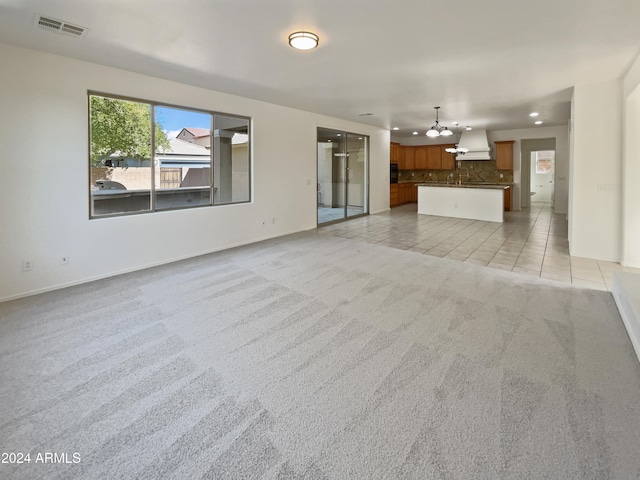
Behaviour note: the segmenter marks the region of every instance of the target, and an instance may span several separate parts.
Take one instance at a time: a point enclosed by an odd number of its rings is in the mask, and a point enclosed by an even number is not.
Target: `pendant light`
[[[455,125],[456,129],[456,133],[458,138],[457,143],[453,146],[455,147],[449,147],[445,149],[446,152],[459,155],[463,155],[468,152],[468,149],[459,147],[460,137],[459,129],[458,126],[458,122],[454,122],[453,124]]]
[[[436,109],[436,120],[434,124],[426,133],[427,137],[448,136],[454,135],[452,131],[446,127],[439,124],[439,112],[440,106],[433,108]]]

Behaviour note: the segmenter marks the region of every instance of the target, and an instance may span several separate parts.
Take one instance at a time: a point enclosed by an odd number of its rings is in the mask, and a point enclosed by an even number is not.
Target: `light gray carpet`
[[[0,478],[23,479],[532,479],[625,479],[640,478],[640,369],[610,293],[550,284],[536,279],[380,246],[308,232],[0,305],[0,444],[2,452],[58,453],[81,454],[78,464],[36,463],[0,466]]]

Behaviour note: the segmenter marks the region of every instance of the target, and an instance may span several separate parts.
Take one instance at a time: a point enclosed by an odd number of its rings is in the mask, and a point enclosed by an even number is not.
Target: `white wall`
[[[446,137],[428,137],[423,133],[419,135],[408,137],[398,137],[393,135],[393,132],[391,135],[391,141],[399,143],[402,145],[412,146],[431,145],[437,145],[452,144],[457,143],[457,135]]]
[[[496,141],[514,140],[514,179],[513,206],[515,210],[521,210],[522,157],[522,140],[530,140],[555,138],[556,161],[555,166],[555,180],[554,213],[566,214],[568,210],[569,151],[568,126],[557,127],[540,127],[536,128],[493,131],[487,132],[490,144]]]
[[[570,219],[569,228],[570,252],[572,256],[584,257],[616,262],[620,262],[621,254],[622,207],[621,196],[622,168],[622,81],[613,81],[598,84],[575,87],[572,105],[572,181],[570,194],[572,198],[569,214]]]
[[[201,254],[280,235],[314,228],[316,224],[316,130],[318,126],[370,135],[370,211],[374,213],[389,209],[389,131],[243,98],[88,63],[0,44],[0,129],[4,139],[0,153],[0,272],[0,301]],[[87,89],[96,91],[252,117],[253,134],[253,203],[89,220]],[[22,259],[29,259],[34,266],[31,272],[21,272]],[[70,264],[60,265],[61,255],[69,255]]]
[[[623,134],[624,138],[623,167],[623,195],[622,204],[623,220],[622,243],[622,254],[621,263],[626,266],[640,268],[640,57],[638,57],[624,80],[624,92],[626,97],[624,103],[624,125]]]

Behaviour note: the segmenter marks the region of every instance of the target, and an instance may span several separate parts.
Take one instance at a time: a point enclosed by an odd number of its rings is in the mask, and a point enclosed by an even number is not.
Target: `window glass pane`
[[[536,174],[544,174],[553,173],[553,169],[555,152],[553,151],[535,151],[536,159]]]
[[[247,119],[215,114],[214,119],[214,133],[213,137],[214,145],[214,204],[246,202],[250,200],[250,166],[249,123]]]
[[[91,95],[90,100],[90,157],[91,189],[91,215],[96,216],[150,210],[151,170],[151,108],[149,104]]]
[[[154,110],[156,127],[155,134],[155,178],[156,206],[157,210],[207,205],[211,205],[211,114],[162,106],[156,106]]]

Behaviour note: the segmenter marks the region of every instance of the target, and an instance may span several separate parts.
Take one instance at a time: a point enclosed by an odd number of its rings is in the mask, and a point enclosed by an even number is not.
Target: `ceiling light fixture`
[[[543,121],[540,120],[533,122],[537,125],[539,125],[543,123]]]
[[[301,50],[309,50],[317,47],[319,42],[319,38],[316,34],[309,32],[302,31],[298,31],[293,33],[289,35],[289,42],[290,46],[296,49]]]
[[[449,153],[460,155],[462,155],[466,154],[469,150],[470,149],[466,148],[459,147],[460,135],[458,126],[458,122],[454,122],[453,124],[454,124],[456,128],[456,132],[458,139],[456,144],[452,147],[445,148],[445,151]]]
[[[399,127],[393,127],[394,132],[395,131],[399,130]]]
[[[533,112],[528,115],[531,117],[536,117],[540,114],[537,112]]]
[[[468,126],[464,129],[467,131],[471,131],[472,129],[472,127]]]
[[[453,132],[446,127],[440,125],[438,116],[440,107],[434,107],[436,110],[436,120],[434,124],[426,133],[427,136],[431,137],[444,136],[448,136],[453,135]]]
[[[418,133],[419,132],[415,131],[414,130],[413,135],[418,135]]]

